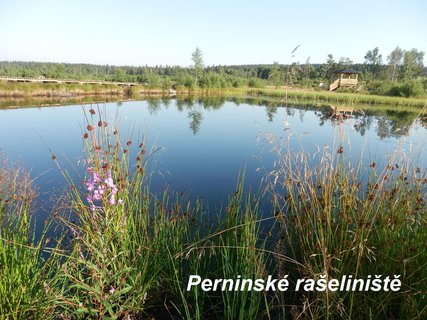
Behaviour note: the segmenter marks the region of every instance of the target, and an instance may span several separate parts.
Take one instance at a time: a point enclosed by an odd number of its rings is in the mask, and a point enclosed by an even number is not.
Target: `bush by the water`
[[[389,91],[389,96],[393,96],[414,97],[426,95],[426,91],[421,81],[414,80],[410,80],[401,84],[397,84],[391,87]]]
[[[375,94],[382,95],[392,96],[397,97],[414,97],[423,96],[427,95],[426,89],[422,82],[418,80],[410,80],[405,82],[399,83],[383,80],[385,81],[372,81],[367,83],[366,85],[368,92]]]

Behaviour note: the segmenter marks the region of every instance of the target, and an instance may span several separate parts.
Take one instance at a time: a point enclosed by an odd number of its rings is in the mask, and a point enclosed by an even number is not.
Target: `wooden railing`
[[[339,86],[340,84],[340,79],[335,80],[333,83],[330,84],[329,90],[332,91],[336,90]]]
[[[358,81],[357,79],[346,79],[344,78],[340,80],[340,86],[353,86],[357,85]]]
[[[329,90],[331,91],[335,91],[338,88],[342,86],[356,86],[358,83],[358,79],[339,78],[334,81],[334,82],[330,84]]]
[[[40,77],[36,78],[24,77],[18,77],[0,76],[0,81],[13,82],[19,82],[42,83],[55,83],[62,84],[60,83],[73,84],[92,84],[109,85],[114,84],[112,85],[129,86],[133,86],[138,85],[138,83],[130,82],[111,82],[107,81],[87,80],[64,79],[57,79]]]

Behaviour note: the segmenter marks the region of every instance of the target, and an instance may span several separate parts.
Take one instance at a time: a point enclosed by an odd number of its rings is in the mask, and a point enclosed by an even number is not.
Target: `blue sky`
[[[404,49],[415,48],[427,52],[427,0],[407,0],[311,1],[305,0],[259,1],[223,0],[209,1],[195,0],[169,1],[163,0],[141,1],[123,0],[119,1],[83,0],[0,0],[0,60],[46,61],[57,62],[75,62],[118,65],[176,65],[187,66],[191,64],[191,54],[197,46],[201,48],[206,65],[271,63],[275,61],[282,63],[305,62],[309,56],[311,63],[323,63],[330,52],[337,61],[341,57],[348,57],[355,62],[363,62],[366,51],[378,46],[384,58],[398,45]],[[292,58],[290,53],[297,45],[301,45]]]

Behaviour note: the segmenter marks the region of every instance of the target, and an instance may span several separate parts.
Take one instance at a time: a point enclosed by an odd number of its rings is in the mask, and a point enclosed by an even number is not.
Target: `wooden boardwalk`
[[[106,81],[86,80],[64,79],[56,79],[40,77],[39,78],[19,77],[8,77],[0,76],[0,81],[11,82],[20,82],[37,83],[41,83],[74,84],[90,84],[109,85],[114,84],[112,85],[125,86],[133,86],[138,85],[138,83],[130,82],[114,82]]]

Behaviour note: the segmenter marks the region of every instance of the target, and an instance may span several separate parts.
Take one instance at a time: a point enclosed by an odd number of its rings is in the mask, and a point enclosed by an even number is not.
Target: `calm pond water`
[[[228,195],[234,191],[238,174],[246,166],[246,187],[253,191],[258,191],[264,171],[256,168],[270,169],[276,157],[271,151],[273,141],[287,140],[292,133],[291,146],[297,150],[302,148],[311,153],[316,152],[318,147],[337,144],[337,132],[344,132],[344,148],[356,162],[361,158],[366,165],[375,160],[381,166],[400,143],[407,156],[425,169],[427,162],[427,118],[419,119],[414,111],[395,110],[384,107],[370,107],[363,111],[353,110],[353,117],[342,121],[332,118],[332,109],[326,106],[321,108],[311,105],[293,105],[275,101],[249,98],[243,99],[210,98],[204,99],[187,99],[182,100],[172,99],[155,99],[142,101],[114,102],[91,104],[95,108],[100,110],[109,123],[117,121],[123,140],[132,137],[134,148],[140,139],[146,139],[148,146],[153,146],[157,150],[151,159],[152,189],[158,191],[167,186],[173,191],[184,192],[190,198],[200,197],[212,208],[218,208],[225,203]],[[83,142],[82,137],[85,120],[83,109],[88,113],[91,105],[64,105],[51,107],[22,107],[14,109],[0,109],[0,149],[10,161],[22,163],[31,173],[38,187],[38,213],[49,212],[51,203],[67,184],[51,159],[52,152],[56,155],[63,168],[68,170],[76,181],[83,180],[85,168],[81,164],[83,153]]]

